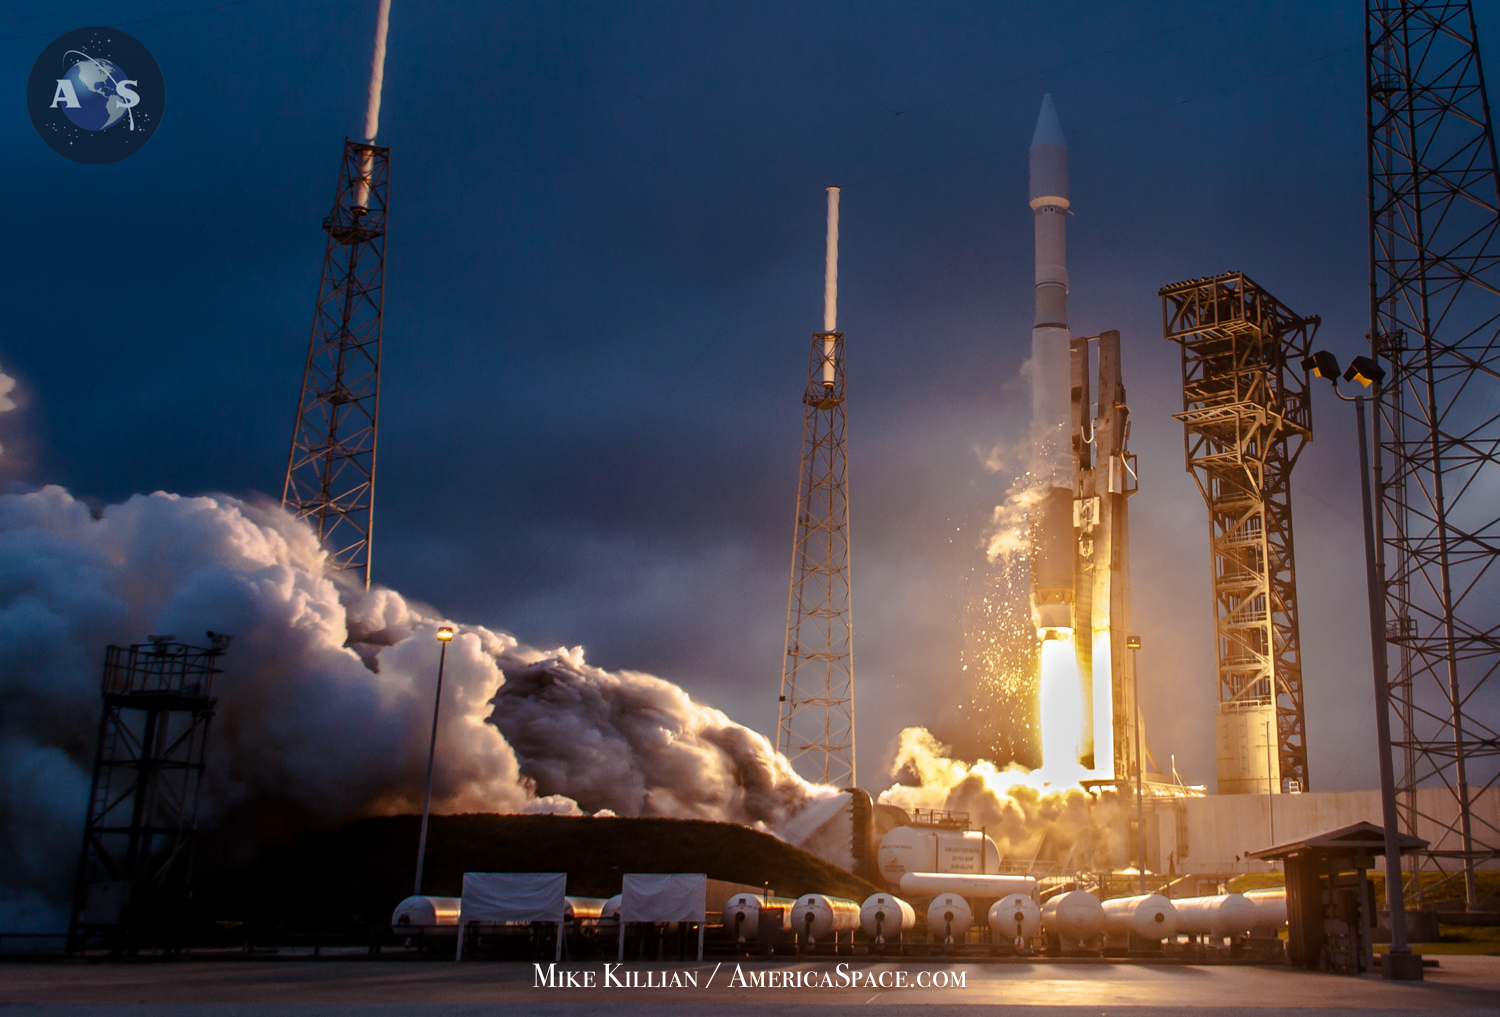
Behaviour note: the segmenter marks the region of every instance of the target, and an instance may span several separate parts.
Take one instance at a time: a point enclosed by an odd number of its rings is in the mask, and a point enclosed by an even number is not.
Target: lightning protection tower
[[[806,390],[804,433],[788,607],[786,641],[778,713],[777,746],[805,778],[840,787],[853,787],[856,776],[846,430],[844,336],[836,327],[839,187],[829,187],[825,282],[824,331],[813,333]]]
[[[332,211],[322,222],[328,239],[283,492],[282,507],[311,524],[327,552],[331,569],[354,574],[367,589],[370,579],[384,289],[389,149],[373,145],[378,125],[390,0],[380,0],[363,144],[346,139]]]
[[[101,936],[119,953],[151,943],[171,948],[180,932],[192,871],[199,798],[209,726],[215,706],[211,683],[232,637],[210,632],[208,649],[176,643],[173,636],[152,636],[148,644],[106,648],[102,682],[103,707],[68,939],[69,953],[81,949],[92,936]]]
[[[1295,461],[1312,434],[1307,372],[1298,366],[1308,350],[1321,319],[1298,316],[1242,273],[1233,272],[1163,287],[1164,336],[1181,345],[1184,411],[1175,415],[1185,426],[1186,461],[1209,508],[1219,704],[1215,733],[1219,793],[1276,793],[1309,789],[1289,480]]]
[[[1369,0],[1366,21],[1369,194],[1371,354],[1387,367],[1386,383],[1374,393],[1374,476],[1377,567],[1383,585],[1385,637],[1392,655],[1390,692],[1397,792],[1407,830],[1432,844],[1416,856],[1407,894],[1421,902],[1424,874],[1441,882],[1461,878],[1469,911],[1479,907],[1475,868],[1500,854],[1500,829],[1475,800],[1494,793],[1500,773],[1500,699],[1496,696],[1500,654],[1500,517],[1494,491],[1500,456],[1500,179],[1472,6],[1467,2]]]

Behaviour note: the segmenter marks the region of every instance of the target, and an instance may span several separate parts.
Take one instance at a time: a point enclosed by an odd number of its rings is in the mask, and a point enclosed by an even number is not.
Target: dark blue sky
[[[1160,285],[1242,268],[1300,313],[1324,316],[1323,343],[1347,358],[1367,329],[1362,12],[1359,5],[1261,0],[1222,3],[474,4],[393,1],[380,143],[392,146],[391,226],[374,575],[379,582],[537,645],[583,644],[596,664],[657,672],[762,731],[774,726],[808,340],[820,323],[824,184],[843,184],[840,324],[847,332],[861,783],[875,788],[899,727],[918,722],[961,740],[963,580],[1005,480],[981,469],[982,452],[1025,434],[1032,269],[1025,154],[1041,94],[1053,92],[1072,151],[1071,305],[1076,333],[1121,328],[1143,489],[1133,502],[1136,609],[1150,742],[1191,780],[1213,782],[1213,681],[1205,508],[1183,467],[1177,349],[1160,338]],[[0,162],[9,187],[0,368],[19,378],[23,409],[3,419],[3,477],[15,485],[54,482],[106,502],[145,490],[280,492],[342,138],[360,129],[375,2],[85,3],[12,2],[0,16]],[[1374,785],[1352,420],[1320,395],[1314,443],[1294,474],[1312,780],[1318,790]],[[35,137],[22,100],[38,52],[60,32],[92,23],[123,27],[154,52],[170,86],[165,120],[144,152],[112,166],[75,166]],[[1493,54],[1495,18],[1480,10],[1482,41]]]

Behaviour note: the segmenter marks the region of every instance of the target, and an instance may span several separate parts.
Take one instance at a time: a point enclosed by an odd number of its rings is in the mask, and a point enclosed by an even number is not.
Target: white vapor
[[[278,508],[222,495],[185,497],[159,492],[94,511],[58,486],[0,499],[0,929],[54,931],[63,923],[81,836],[100,708],[99,683],[104,646],[140,642],[151,632],[199,644],[206,629],[235,635],[214,690],[220,701],[210,736],[203,806],[205,826],[274,815],[283,830],[333,826],[362,816],[418,810],[430,727],[441,615],[386,588],[367,591],[324,575],[324,554],[310,529]],[[802,781],[765,738],[654,676],[592,668],[579,648],[540,651],[483,626],[461,625],[447,652],[433,807],[437,811],[608,813],[725,819],[792,836],[790,820],[810,803],[838,797],[835,790]]]

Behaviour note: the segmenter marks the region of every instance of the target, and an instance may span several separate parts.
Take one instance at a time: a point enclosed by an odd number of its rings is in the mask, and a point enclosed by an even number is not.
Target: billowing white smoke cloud
[[[4,929],[59,928],[77,858],[100,707],[98,683],[104,645],[140,642],[149,633],[171,633],[193,644],[210,628],[236,637],[214,688],[220,701],[210,740],[203,814],[208,825],[235,817],[296,828],[419,809],[436,670],[438,613],[386,589],[367,591],[336,583],[323,573],[323,553],[310,530],[277,508],[221,495],[191,498],[157,492],[94,512],[57,486],[0,498],[0,924]],[[836,793],[803,781],[761,736],[649,674],[607,672],[585,664],[581,648],[542,652],[485,627],[463,625],[448,648],[434,794],[436,811],[590,812],[715,818],[776,830],[808,803]]]

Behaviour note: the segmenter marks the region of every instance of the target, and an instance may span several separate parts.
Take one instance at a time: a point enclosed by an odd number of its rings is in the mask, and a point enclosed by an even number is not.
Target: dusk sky
[[[1214,680],[1206,508],[1184,467],[1178,349],[1161,337],[1160,286],[1240,268],[1300,314],[1321,314],[1320,344],[1347,360],[1368,330],[1362,9],[1358,5],[1267,0],[1219,3],[440,3],[393,0],[379,143],[391,146],[390,228],[373,579],[461,620],[506,629],[533,646],[583,645],[594,664],[656,673],[767,735],[775,725],[810,332],[821,327],[824,185],[841,184],[840,326],[846,331],[857,713],[862,786],[884,788],[898,730],[917,723],[971,752],[961,616],[987,519],[1012,476],[985,470],[984,459],[1026,436],[1033,278],[1026,152],[1043,93],[1053,94],[1071,151],[1070,308],[1075,335],[1119,328],[1142,487],[1132,503],[1135,613],[1148,740],[1159,761],[1212,788]],[[103,504],[153,490],[280,495],[341,148],[361,127],[376,2],[24,2],[0,12],[2,171],[10,189],[0,369],[18,379],[19,411],[0,417],[0,479],[14,491],[53,482]],[[1292,476],[1312,789],[1374,787],[1373,715],[1352,412],[1321,388],[1314,399],[1315,437]],[[62,31],[98,23],[125,29],[154,53],[169,86],[162,125],[139,155],[105,166],[69,163],[37,138],[21,99],[36,55]],[[1500,17],[1480,9],[1481,49],[1495,54]]]

